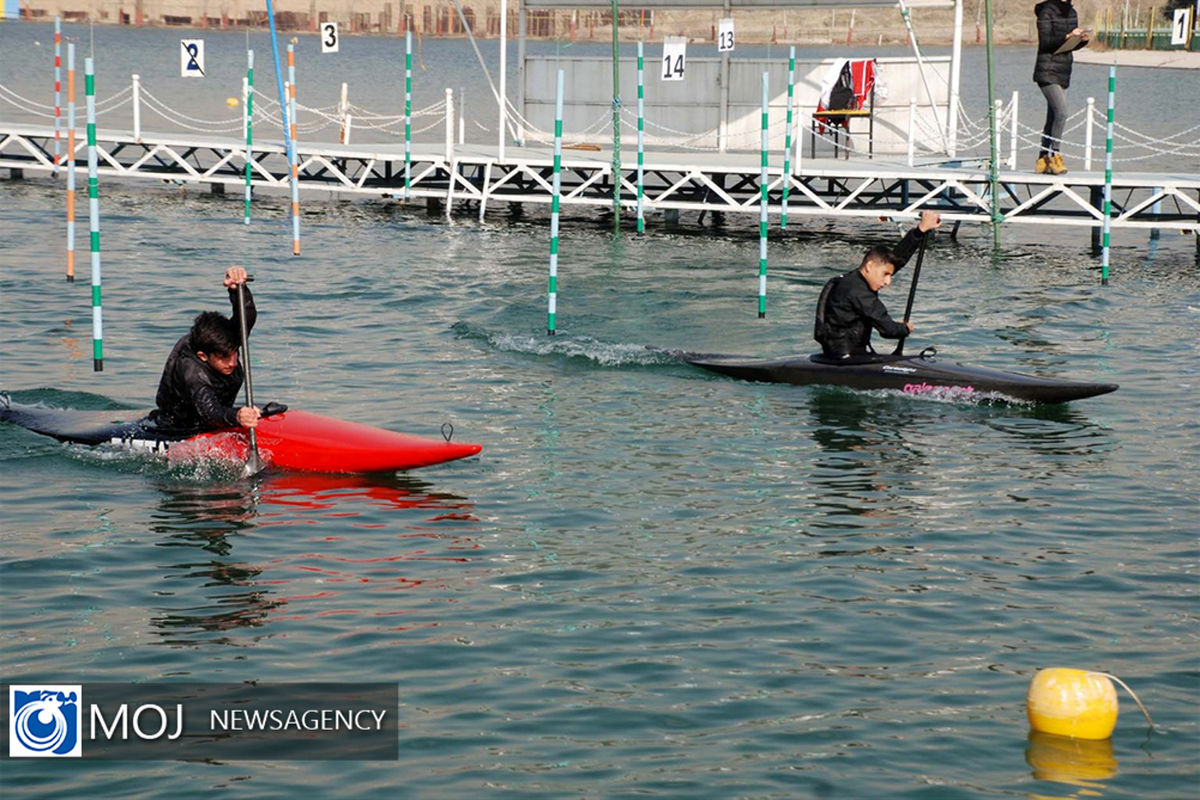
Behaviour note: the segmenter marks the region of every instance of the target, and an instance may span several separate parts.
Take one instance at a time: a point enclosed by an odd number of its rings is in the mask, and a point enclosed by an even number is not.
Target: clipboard
[[[1055,55],[1075,50],[1084,39],[1082,35],[1073,35],[1067,37],[1063,44],[1053,53]]]

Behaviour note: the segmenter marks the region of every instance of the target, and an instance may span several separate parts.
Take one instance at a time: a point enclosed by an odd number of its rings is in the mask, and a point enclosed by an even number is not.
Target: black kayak
[[[1008,399],[1025,402],[1060,403],[1092,397],[1112,392],[1118,388],[1117,384],[1068,381],[965,365],[939,360],[933,347],[915,355],[873,354],[856,358],[852,363],[839,362],[819,354],[790,356],[782,358],[758,358],[679,352],[674,353],[687,363],[710,371],[745,380],[802,385],[832,385],[864,390],[893,390],[916,395],[929,395],[968,399]]]

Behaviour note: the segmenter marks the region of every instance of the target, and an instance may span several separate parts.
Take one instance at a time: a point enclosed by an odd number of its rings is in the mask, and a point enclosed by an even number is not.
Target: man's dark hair
[[[234,329],[233,322],[218,312],[206,311],[196,317],[190,332],[190,344],[193,352],[225,357],[238,350],[240,337]]]
[[[899,269],[893,252],[890,248],[882,246],[876,246],[868,250],[865,254],[860,264],[860,269],[872,261],[880,261],[892,265],[895,271]]]

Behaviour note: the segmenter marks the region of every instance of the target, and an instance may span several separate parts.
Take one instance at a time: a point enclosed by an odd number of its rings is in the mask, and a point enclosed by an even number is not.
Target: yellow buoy
[[[1050,668],[1037,671],[1030,684],[1027,695],[1027,713],[1031,727],[1034,731],[1096,741],[1109,738],[1114,730],[1118,715],[1118,700],[1115,688],[1107,675],[1091,671],[1066,668]]]
[[[233,108],[239,106],[239,101],[233,97],[229,97],[226,101],[226,106]]]

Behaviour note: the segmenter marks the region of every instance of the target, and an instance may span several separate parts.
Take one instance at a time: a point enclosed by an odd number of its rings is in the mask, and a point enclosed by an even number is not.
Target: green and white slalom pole
[[[548,286],[548,309],[547,334],[553,336],[556,332],[557,274],[559,243],[559,225],[561,182],[561,156],[562,150],[564,73],[561,69],[557,71],[556,101],[552,189],[551,220],[550,227],[551,233]]]
[[[643,42],[639,41],[637,47],[637,112],[638,116],[637,127],[637,229],[638,233],[644,233],[644,86],[644,61]]]
[[[758,318],[765,318],[766,313],[767,238],[768,222],[768,117],[769,84],[768,73],[764,71],[762,75],[761,148],[760,204]]]
[[[1103,223],[1101,281],[1102,285],[1108,285],[1109,279],[1112,175],[1113,135],[1114,123],[1116,68],[1114,64],[1109,69],[1106,139],[1105,172],[1105,180],[1103,200]]]
[[[412,41],[411,26],[406,25],[405,41],[406,45],[405,68],[405,105],[404,150],[405,155],[404,170],[404,198],[406,202],[410,200],[411,190],[411,123],[412,93]]]
[[[252,177],[252,127],[254,83],[254,55],[253,50],[247,50],[247,73],[244,80],[243,97],[246,150],[244,204],[244,224],[249,225],[251,221]]]
[[[781,229],[787,229],[787,216],[791,177],[791,163],[793,116],[795,60],[795,47],[791,46],[789,52],[788,83],[786,117],[785,148],[783,166],[783,178],[781,208]]]
[[[93,57],[85,58],[85,84],[87,123],[89,220],[90,232],[94,371],[103,371],[101,281],[101,269],[99,223],[98,163],[97,152],[95,88]]]

